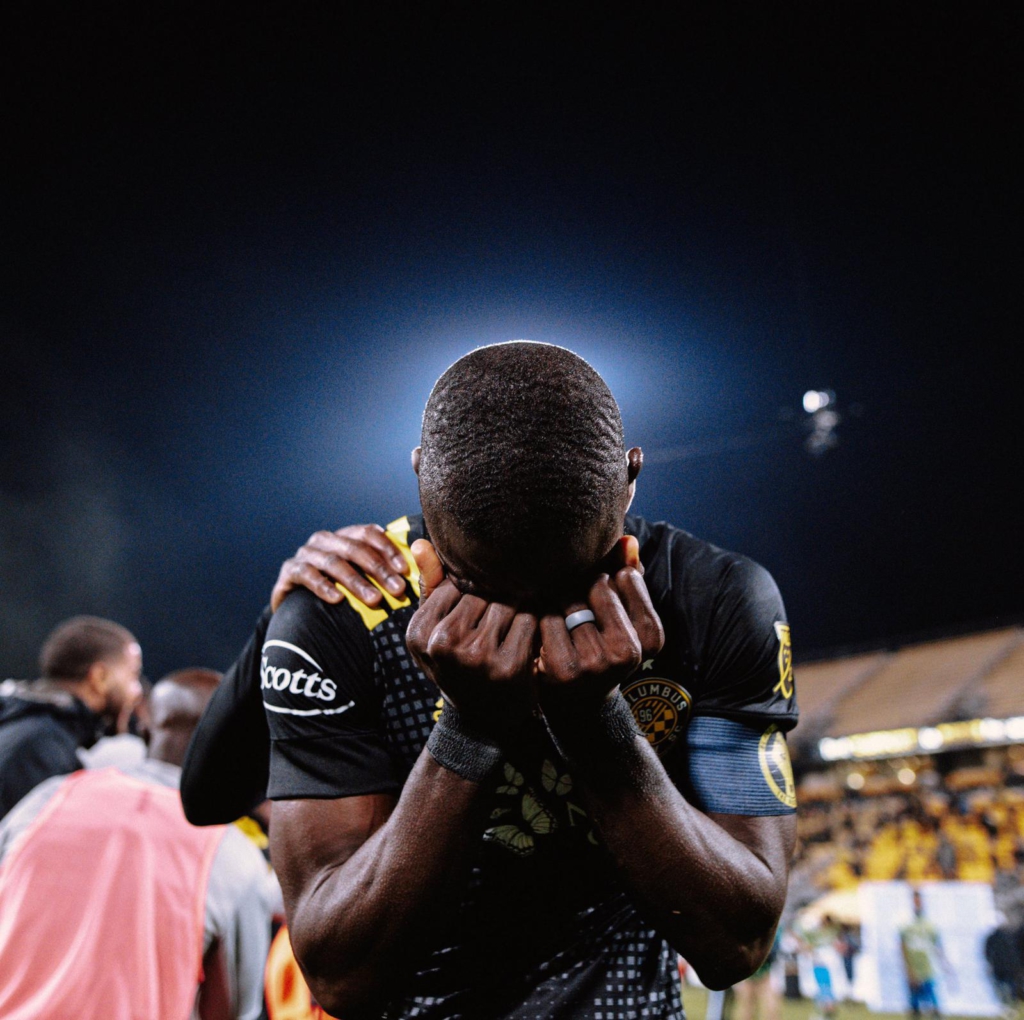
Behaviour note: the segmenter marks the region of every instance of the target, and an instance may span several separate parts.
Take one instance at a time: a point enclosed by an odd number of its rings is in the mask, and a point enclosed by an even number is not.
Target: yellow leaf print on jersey
[[[534,852],[534,840],[532,835],[523,831],[513,824],[506,824],[486,830],[483,839],[496,842],[520,856],[525,856]]]
[[[530,831],[525,831],[517,825],[508,823],[487,829],[482,837],[486,840],[496,842],[517,855],[524,856],[533,853],[535,848],[535,836],[546,835],[552,832],[556,827],[556,819],[534,796],[531,791],[527,790],[522,794],[521,807],[522,818]]]
[[[542,766],[541,782],[546,791],[555,793],[560,796],[568,794],[572,788],[572,777],[567,773],[559,776],[556,767],[551,761],[546,759]]]
[[[497,792],[500,794],[505,794],[518,795],[524,782],[524,778],[522,774],[516,770],[511,763],[507,762],[504,765],[504,772],[505,784],[498,787]]]
[[[541,835],[549,834],[556,826],[555,817],[537,800],[529,790],[523,794],[521,809],[524,820],[529,824],[534,833]]]

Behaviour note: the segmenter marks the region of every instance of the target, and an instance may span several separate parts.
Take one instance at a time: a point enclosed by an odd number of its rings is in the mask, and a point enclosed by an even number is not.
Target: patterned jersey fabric
[[[387,1017],[463,1018],[682,1018],[676,953],[644,920],[632,902],[541,719],[524,727],[490,790],[490,809],[481,827],[475,863],[460,903],[438,922],[436,944],[415,963],[414,974],[388,1007]],[[794,811],[793,782],[783,734],[797,721],[788,628],[777,589],[766,571],[744,558],[715,548],[677,529],[629,517],[626,530],[639,539],[646,581],[666,632],[665,648],[642,666],[622,690],[639,725],[683,795],[704,810],[738,814],[782,814]],[[346,602],[330,606],[303,590],[292,593],[271,621],[260,662],[260,682],[271,736],[270,795],[274,799],[332,798],[384,792],[398,795],[440,712],[439,690],[416,668],[405,646],[405,631],[417,605],[416,570],[404,599],[385,594],[386,606],[372,610],[346,592]],[[401,518],[388,531],[403,551],[423,533],[420,519]]]

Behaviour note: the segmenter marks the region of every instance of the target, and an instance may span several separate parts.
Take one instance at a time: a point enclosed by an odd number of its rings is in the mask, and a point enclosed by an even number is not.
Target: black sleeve
[[[42,782],[54,776],[66,774],[82,769],[83,765],[77,754],[76,742],[59,725],[27,720],[24,725],[22,739],[12,740],[17,752],[5,760],[0,771],[0,817],[4,816],[26,795]]]
[[[262,655],[260,681],[271,741],[269,796],[273,799],[333,798],[400,791],[401,784],[384,739],[381,720],[381,699],[374,680],[374,651],[369,631],[358,613],[347,603],[329,606],[304,589],[291,592],[271,621]]]
[[[687,773],[682,788],[704,811],[755,816],[790,814],[796,810],[795,782],[784,734],[797,723],[789,630],[781,597],[771,574],[749,559],[733,555],[711,597],[698,667],[703,680],[694,705],[694,714],[687,731]]]
[[[227,824],[248,813],[266,798],[269,764],[269,735],[260,695],[260,653],[272,613],[268,606],[257,620],[254,632],[238,658],[225,674],[207,706],[187,749],[181,780],[181,794],[186,816],[193,825]]]
[[[735,556],[722,579],[714,598],[700,655],[702,681],[694,711],[695,715],[712,715],[753,724],[764,722],[774,723],[780,731],[787,731],[796,725],[798,715],[794,688],[790,632],[781,596],[773,578],[767,570],[745,557]]]

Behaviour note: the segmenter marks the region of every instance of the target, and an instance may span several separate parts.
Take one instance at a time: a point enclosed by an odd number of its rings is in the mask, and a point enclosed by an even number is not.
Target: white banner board
[[[924,915],[938,930],[945,956],[953,974],[948,976],[936,960],[936,985],[941,1013],[967,1016],[997,1016],[1002,1010],[992,987],[984,952],[985,937],[998,924],[991,887],[986,884],[970,882],[920,883]],[[899,1013],[908,1012],[908,991],[899,936],[900,929],[912,919],[912,886],[905,882],[864,882],[859,889],[862,930],[862,951],[858,960],[857,990],[873,1011]]]

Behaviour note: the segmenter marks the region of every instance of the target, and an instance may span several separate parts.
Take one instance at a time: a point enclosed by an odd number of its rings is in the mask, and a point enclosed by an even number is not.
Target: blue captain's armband
[[[689,782],[697,806],[706,812],[755,816],[787,815],[796,811],[795,783],[785,737],[776,724],[752,725],[714,716],[698,716],[690,722],[687,735]]]

